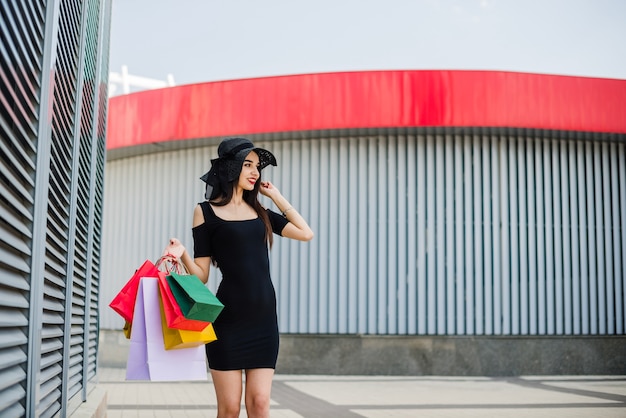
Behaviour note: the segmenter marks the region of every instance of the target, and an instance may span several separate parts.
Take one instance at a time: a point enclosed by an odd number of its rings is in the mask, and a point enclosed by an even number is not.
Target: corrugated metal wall
[[[0,415],[4,417],[29,417],[68,416],[85,398],[96,374],[101,232],[104,184],[106,98],[110,1],[2,2],[0,62],[0,127],[2,140],[0,174],[2,181],[0,215],[0,274],[0,310],[2,318],[0,353]]]
[[[264,175],[273,181],[309,221],[317,236],[309,244],[277,239],[271,254],[274,281],[277,290],[280,327],[282,333],[352,333],[390,335],[551,335],[624,334],[624,286],[626,250],[626,152],[624,142],[602,142],[574,133],[529,131],[447,130],[417,130],[403,135],[391,130],[372,135],[340,134],[332,137],[255,142],[272,149],[280,165],[266,169]],[[123,322],[106,305],[145,258],[156,259],[170,236],[177,236],[192,249],[191,222],[194,204],[203,198],[202,175],[217,150],[212,146],[107,161],[103,250],[102,327],[119,329]],[[219,279],[213,272],[209,286],[214,290]]]

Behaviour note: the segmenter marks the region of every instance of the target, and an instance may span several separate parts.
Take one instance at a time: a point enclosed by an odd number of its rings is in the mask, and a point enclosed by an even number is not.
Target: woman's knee
[[[269,411],[270,405],[270,396],[263,394],[252,394],[246,397],[246,409],[248,410],[249,414],[254,416],[263,415],[263,413]]]
[[[218,418],[235,418],[239,417],[240,413],[240,402],[223,402],[218,405]]]

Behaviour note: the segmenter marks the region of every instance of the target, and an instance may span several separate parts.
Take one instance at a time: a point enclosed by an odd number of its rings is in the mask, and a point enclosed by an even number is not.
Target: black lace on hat
[[[258,169],[261,170],[269,165],[277,166],[276,158],[272,153],[267,150],[261,148],[255,147],[251,141],[245,138],[229,138],[222,141],[218,147],[218,158],[211,160],[211,169],[199,178],[207,184],[206,198],[211,199],[216,197],[225,192],[229,188],[228,184],[239,177],[244,160],[246,156],[252,151],[256,152],[259,158],[259,164]]]

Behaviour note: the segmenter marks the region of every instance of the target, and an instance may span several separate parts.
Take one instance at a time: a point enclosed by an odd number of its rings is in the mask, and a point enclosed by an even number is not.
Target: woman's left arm
[[[313,238],[314,234],[308,224],[304,219],[272,183],[268,181],[262,181],[260,187],[261,194],[270,198],[289,222],[282,230],[281,235],[284,237],[302,241],[309,241]]]

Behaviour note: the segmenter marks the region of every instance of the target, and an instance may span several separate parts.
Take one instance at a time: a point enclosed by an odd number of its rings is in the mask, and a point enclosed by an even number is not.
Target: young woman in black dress
[[[268,251],[274,234],[301,241],[310,241],[314,235],[308,224],[271,182],[261,180],[261,170],[268,165],[276,165],[275,157],[268,151],[254,146],[251,141],[244,138],[232,138],[222,141],[218,148],[218,158],[211,161],[211,170],[200,178],[207,183],[207,200],[196,206],[193,217],[194,259],[174,237],[166,251],[179,257],[190,273],[199,277],[205,284],[208,280],[210,265],[214,264],[221,270],[222,280],[216,294],[225,307],[213,324],[218,340],[207,345],[206,350],[218,404],[218,418],[238,417],[243,392],[242,371],[245,371],[245,402],[248,418],[269,417],[270,393],[278,351],[279,338],[276,311],[276,298],[270,275]],[[272,200],[281,214],[262,207],[258,199],[258,192]]]

